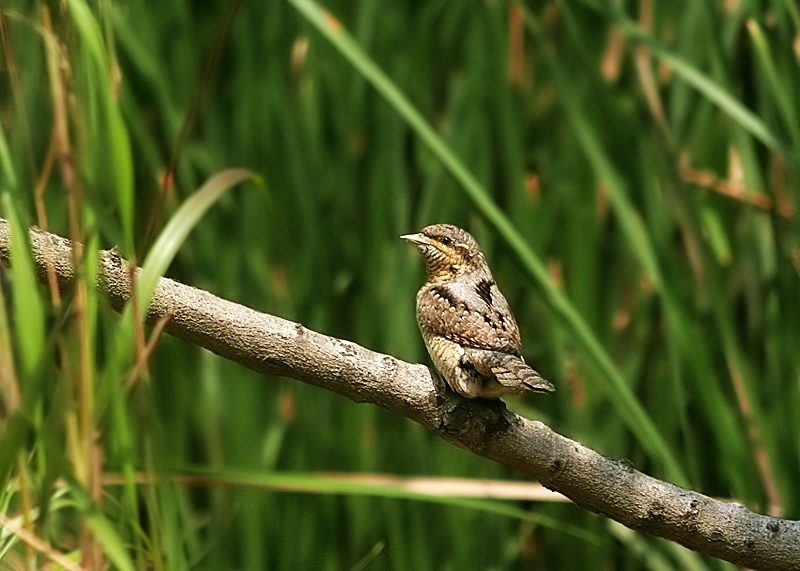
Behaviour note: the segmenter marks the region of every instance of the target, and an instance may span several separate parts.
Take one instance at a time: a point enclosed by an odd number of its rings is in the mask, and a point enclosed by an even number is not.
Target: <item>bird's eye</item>
[[[453,241],[452,238],[445,236],[446,237],[442,237],[441,240],[440,240],[443,245],[448,246],[452,245]]]

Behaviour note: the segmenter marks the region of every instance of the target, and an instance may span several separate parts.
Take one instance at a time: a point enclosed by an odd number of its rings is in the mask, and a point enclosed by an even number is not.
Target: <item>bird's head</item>
[[[418,233],[401,236],[401,238],[409,241],[417,247],[424,259],[429,282],[440,282],[447,281],[464,274],[476,272],[489,272],[484,256],[477,243],[469,233],[458,227],[448,224],[436,224],[424,228]]]

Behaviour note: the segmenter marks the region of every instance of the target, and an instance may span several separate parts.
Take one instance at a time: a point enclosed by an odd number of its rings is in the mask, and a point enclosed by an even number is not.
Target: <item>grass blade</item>
[[[610,399],[635,436],[647,450],[664,468],[669,477],[679,483],[685,483],[685,477],[674,455],[649,416],[638,401],[609,355],[575,307],[553,281],[541,259],[532,251],[523,238],[477,180],[450,150],[441,138],[385,73],[369,58],[335,18],[317,4],[309,0],[289,0],[295,7],[322,35],[326,37],[375,89],[385,98],[414,130],[423,142],[459,182],[466,193],[519,257],[524,267],[541,289],[548,304],[556,312],[603,374],[602,385],[612,398]]]

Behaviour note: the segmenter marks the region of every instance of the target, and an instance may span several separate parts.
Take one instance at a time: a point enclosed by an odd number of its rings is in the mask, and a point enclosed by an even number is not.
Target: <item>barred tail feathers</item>
[[[555,392],[555,387],[532,368],[526,364],[521,357],[513,354],[496,351],[479,349],[467,349],[464,356],[477,371],[486,376],[493,377],[502,385],[509,387],[519,387],[538,392]]]

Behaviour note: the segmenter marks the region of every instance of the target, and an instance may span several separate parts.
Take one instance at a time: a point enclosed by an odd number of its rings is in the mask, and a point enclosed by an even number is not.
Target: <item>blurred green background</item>
[[[559,388],[553,396],[509,398],[509,406],[609,456],[628,459],[640,470],[714,496],[734,499],[764,513],[800,518],[800,304],[797,212],[800,163],[800,10],[792,0],[765,2],[512,2],[329,0],[323,7],[306,0],[173,2],[4,0],[0,12],[0,213],[19,228],[32,224],[142,262],[170,218],[200,216],[178,208],[211,177],[233,167],[247,167],[262,178],[230,190],[197,222],[166,275],[253,307],[409,361],[429,362],[414,321],[414,294],[424,279],[421,259],[397,237],[437,221],[459,224],[478,238],[521,325],[525,357]],[[568,503],[405,498],[402,488],[337,487],[315,471],[518,480],[509,470],[450,446],[407,420],[291,380],[262,377],[171,337],[160,338],[152,355],[144,349],[154,332],[112,312],[90,286],[96,270],[88,255],[74,290],[58,296],[35,281],[23,247],[5,270],[0,309],[0,568],[36,569],[61,555],[92,569],[720,569],[733,567],[629,530]],[[276,490],[277,483],[314,486],[312,494]],[[192,486],[174,476],[195,474]]]

